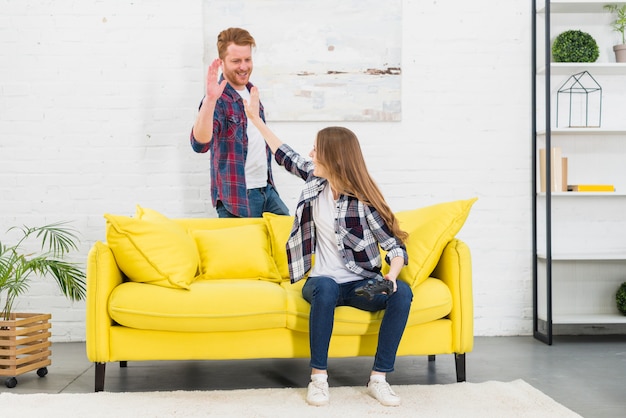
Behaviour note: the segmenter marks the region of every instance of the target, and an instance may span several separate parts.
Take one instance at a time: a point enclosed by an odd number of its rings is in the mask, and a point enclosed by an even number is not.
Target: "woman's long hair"
[[[343,127],[327,127],[318,132],[316,142],[316,155],[317,163],[325,169],[327,179],[339,193],[355,197],[364,203],[374,207],[381,216],[394,235],[403,242],[409,235],[399,228],[399,223],[384,198],[379,188],[370,175],[366,166],[358,139],[352,131]]]

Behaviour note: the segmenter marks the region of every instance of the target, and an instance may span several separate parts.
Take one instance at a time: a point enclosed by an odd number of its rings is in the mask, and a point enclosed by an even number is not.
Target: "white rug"
[[[479,383],[462,383],[443,385],[418,385],[392,386],[402,399],[402,405],[398,407],[384,407],[366,394],[364,387],[330,387],[331,404],[324,407],[313,407],[305,404],[305,388],[232,390],[228,391],[191,391],[120,393],[105,392],[82,394],[13,394],[9,392],[0,393],[0,410],[3,417],[19,418],[28,417],[133,417],[260,417],[274,418],[339,417],[343,418],[384,416],[399,417],[495,417],[499,418],[530,417],[571,418],[580,416],[521,380],[506,383],[494,381]]]

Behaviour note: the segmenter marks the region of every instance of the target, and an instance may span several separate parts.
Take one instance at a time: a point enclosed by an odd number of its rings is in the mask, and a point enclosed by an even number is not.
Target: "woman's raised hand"
[[[269,128],[260,117],[260,108],[259,93],[257,87],[252,87],[250,91],[250,101],[244,100],[244,106],[246,115],[249,121],[253,123],[259,130],[273,153],[275,153],[282,143],[282,142]]]
[[[257,87],[252,87],[250,91],[250,102],[244,99],[244,106],[246,115],[248,119],[254,123],[260,121],[260,104],[259,93]]]

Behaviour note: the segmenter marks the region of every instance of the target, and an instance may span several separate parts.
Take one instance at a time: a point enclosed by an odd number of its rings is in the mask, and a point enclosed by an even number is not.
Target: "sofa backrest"
[[[153,210],[137,206],[136,217],[129,217],[106,214],[107,224],[107,241],[121,270],[131,280],[178,288],[188,288],[193,281],[219,279],[253,279],[277,282],[290,280],[285,246],[293,225],[294,216],[284,216],[265,213],[263,218],[198,218],[170,219]],[[402,271],[399,278],[414,287],[426,280],[435,267],[445,246],[454,238],[463,225],[476,198],[437,204],[413,210],[396,213],[401,228],[410,234],[405,243],[410,262]],[[389,267],[383,264],[383,274]]]

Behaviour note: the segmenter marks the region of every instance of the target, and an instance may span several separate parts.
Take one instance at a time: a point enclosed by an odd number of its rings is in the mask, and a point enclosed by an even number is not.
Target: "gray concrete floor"
[[[586,418],[601,417],[626,417],[626,336],[557,336],[552,346],[548,346],[530,337],[476,337],[474,351],[467,354],[467,381],[477,383],[491,380],[506,381],[522,379],[560,403]],[[309,379],[308,359],[267,359],[234,361],[197,361],[129,362],[125,369],[114,363],[107,364],[105,390],[112,392],[125,392],[184,390],[222,390],[246,388],[305,387]],[[34,371],[17,377],[18,383],[15,388],[7,388],[4,384],[0,385],[0,392],[25,393],[92,393],[94,386],[94,366],[86,359],[84,343],[53,343],[52,365],[48,367],[48,375],[40,379]],[[427,357],[402,357],[397,359],[395,372],[388,375],[388,380],[392,385],[419,384],[456,384],[453,355],[441,355],[433,362],[428,362]],[[366,384],[372,358],[349,358],[329,360],[329,382],[331,386],[353,386]]]

